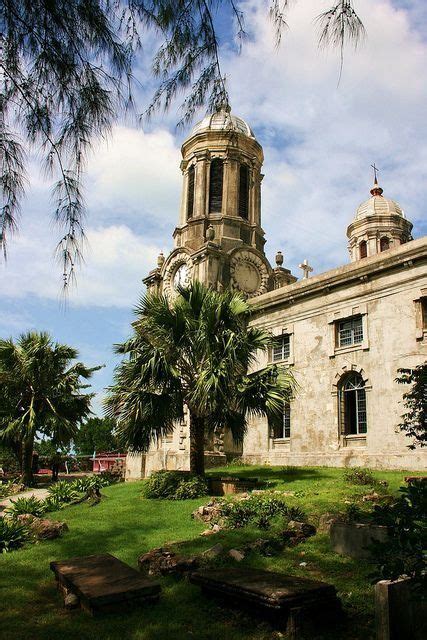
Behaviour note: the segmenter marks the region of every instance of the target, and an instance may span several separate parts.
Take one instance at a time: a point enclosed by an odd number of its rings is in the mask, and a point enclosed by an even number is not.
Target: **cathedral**
[[[425,450],[408,450],[409,439],[397,428],[403,410],[402,397],[405,389],[395,381],[398,369],[415,367],[427,359],[427,237],[412,240],[412,225],[397,202],[385,197],[376,177],[368,199],[359,206],[347,230],[349,263],[318,275],[311,275],[312,269],[306,260],[300,265],[304,276],[299,279],[283,266],[283,255],[279,250],[273,267],[264,254],[265,237],[261,224],[261,195],[263,150],[247,123],[226,109],[221,109],[197,123],[182,147],[183,190],[178,224],[173,234],[175,249],[167,256],[159,255],[156,266],[143,281],[148,290],[173,296],[176,287],[196,279],[219,290],[230,288],[242,292],[253,306],[252,324],[265,328],[274,335],[274,345],[268,355],[269,362],[291,366],[299,386],[294,398],[283,410],[283,420],[274,425],[261,418],[251,419],[242,447],[235,447],[228,433],[218,434],[207,445],[207,464],[219,464],[236,457],[253,464],[332,466],[367,466],[373,468],[424,469],[427,459]],[[158,442],[145,454],[128,454],[126,472],[128,480],[144,477],[156,469],[185,469],[189,467],[188,415],[171,435]],[[260,368],[268,363],[260,360]]]

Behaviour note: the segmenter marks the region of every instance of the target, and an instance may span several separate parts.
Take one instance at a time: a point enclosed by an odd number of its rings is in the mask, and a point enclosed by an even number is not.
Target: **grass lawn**
[[[98,506],[77,505],[48,516],[66,521],[70,530],[60,539],[28,546],[20,550],[0,556],[0,637],[4,640],[128,640],[179,640],[183,639],[260,640],[285,637],[256,619],[224,607],[202,595],[197,587],[172,578],[161,578],[163,591],[159,603],[136,610],[99,618],[92,618],[80,610],[69,612],[64,610],[49,565],[51,560],[61,560],[74,556],[109,552],[136,568],[139,554],[170,542],[181,542],[183,554],[199,552],[220,541],[226,548],[236,547],[249,540],[266,536],[265,532],[251,529],[223,532],[207,537],[199,537],[205,525],[190,518],[191,512],[207,500],[202,499],[177,502],[150,500],[141,498],[141,483],[112,485],[101,491],[105,497]],[[365,563],[338,556],[332,552],[326,535],[318,534],[303,544],[284,551],[278,556],[269,559],[253,553],[244,560],[244,564],[325,580],[335,585],[344,604],[348,617],[347,625],[318,638],[330,640],[352,640],[373,638],[373,589],[368,578],[371,568]],[[345,501],[369,492],[369,487],[359,487],[345,483],[341,469],[314,468],[229,467],[209,473],[253,477],[270,482],[272,488],[295,492],[295,496],[287,498],[289,504],[301,506],[315,525],[323,512],[343,510]],[[390,491],[396,491],[403,482],[404,472],[384,472],[375,472],[376,478],[389,481]]]

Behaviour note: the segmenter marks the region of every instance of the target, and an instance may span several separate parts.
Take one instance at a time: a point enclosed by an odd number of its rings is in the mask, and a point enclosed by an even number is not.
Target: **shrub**
[[[86,493],[92,489],[99,489],[104,485],[101,476],[87,476],[77,479],[71,483],[73,488],[80,493]]]
[[[44,501],[40,500],[34,496],[28,497],[20,497],[15,500],[11,500],[11,505],[5,510],[15,519],[17,515],[30,514],[36,517],[41,517],[46,511],[46,505]]]
[[[65,481],[58,481],[49,488],[49,497],[54,499],[61,503],[68,503],[78,498],[78,494],[72,483]]]
[[[174,494],[172,499],[177,500],[193,499],[207,495],[208,491],[207,484],[203,478],[199,477],[193,477],[186,480],[182,480],[179,484]]]
[[[21,547],[29,537],[29,532],[26,526],[19,522],[9,518],[0,517],[0,552],[5,553]]]
[[[230,501],[223,501],[221,504],[221,512],[227,527],[232,528],[240,528],[252,524],[259,528],[264,529],[269,528],[272,520],[275,516],[280,516],[288,520],[297,520],[301,521],[307,519],[304,513],[299,507],[288,507],[286,503],[281,498],[265,495],[261,496],[255,495],[244,500]]]
[[[0,498],[6,497],[10,495],[12,495],[22,490],[22,486],[21,484],[14,481],[15,480],[11,480],[9,481],[4,483],[0,483]]]
[[[206,481],[202,478],[190,475],[190,472],[176,471],[157,471],[150,476],[145,482],[143,488],[143,493],[144,497],[152,499],[166,499],[177,500],[201,497],[207,495],[208,491]]]
[[[373,542],[371,548],[376,565],[376,571],[372,576],[375,581],[383,579],[394,580],[403,575],[411,577],[413,586],[427,597],[427,577],[425,569],[425,560],[427,548],[427,482],[423,480],[400,488],[400,496],[393,505],[375,505],[373,513],[373,521],[378,524],[387,526],[390,538],[387,542]]]
[[[344,480],[350,484],[374,486],[378,483],[372,473],[372,471],[366,468],[353,468],[351,469],[347,469],[344,473]]]

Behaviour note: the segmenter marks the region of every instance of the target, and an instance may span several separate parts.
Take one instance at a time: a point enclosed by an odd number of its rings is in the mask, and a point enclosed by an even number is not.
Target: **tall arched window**
[[[368,257],[367,256],[367,242],[363,240],[359,244],[359,257],[360,259]]]
[[[380,250],[381,252],[389,249],[390,247],[390,242],[388,237],[385,236],[380,239]]]
[[[188,177],[187,200],[187,219],[192,218],[194,211],[194,198],[195,176],[195,168],[193,164],[188,171]]]
[[[223,161],[220,159],[215,159],[211,161],[210,170],[209,197],[209,213],[220,213],[222,209],[223,181]]]
[[[248,219],[249,201],[249,169],[247,165],[241,163],[239,173],[239,188],[238,211],[238,215],[245,219]]]
[[[366,398],[365,384],[361,375],[357,372],[353,372],[344,376],[339,385],[339,410],[340,430],[343,435],[367,434],[367,421]]]

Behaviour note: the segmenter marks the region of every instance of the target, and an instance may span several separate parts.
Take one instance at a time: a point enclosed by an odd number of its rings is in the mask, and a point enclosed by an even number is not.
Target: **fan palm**
[[[88,378],[100,367],[88,368],[80,362],[72,363],[78,356],[78,352],[70,346],[53,342],[48,333],[29,332],[20,336],[15,343],[12,339],[0,340],[0,439],[7,441],[12,439],[21,443],[23,482],[28,485],[33,484],[32,461],[35,435],[40,434],[48,436],[57,444],[66,444],[75,435],[82,420],[90,414],[90,405],[93,394],[81,393],[88,385],[83,384],[83,380]]]
[[[173,302],[158,294],[147,294],[136,308],[137,319],[133,324],[133,334],[127,342],[116,346],[116,352],[125,356],[115,372],[114,384],[109,388],[105,404],[107,414],[117,420],[117,432],[126,446],[134,451],[147,451],[151,443],[173,431],[176,422],[183,419],[183,406],[187,405],[190,415],[190,470],[198,474],[204,474],[204,437],[218,429],[229,428],[235,442],[241,442],[246,431],[248,415],[266,415],[277,419],[295,388],[295,381],[289,370],[275,365],[251,372],[258,354],[271,347],[272,337],[265,331],[248,325],[251,310],[249,304],[241,295],[228,291],[221,293],[212,290],[197,282],[186,289],[181,289]]]

